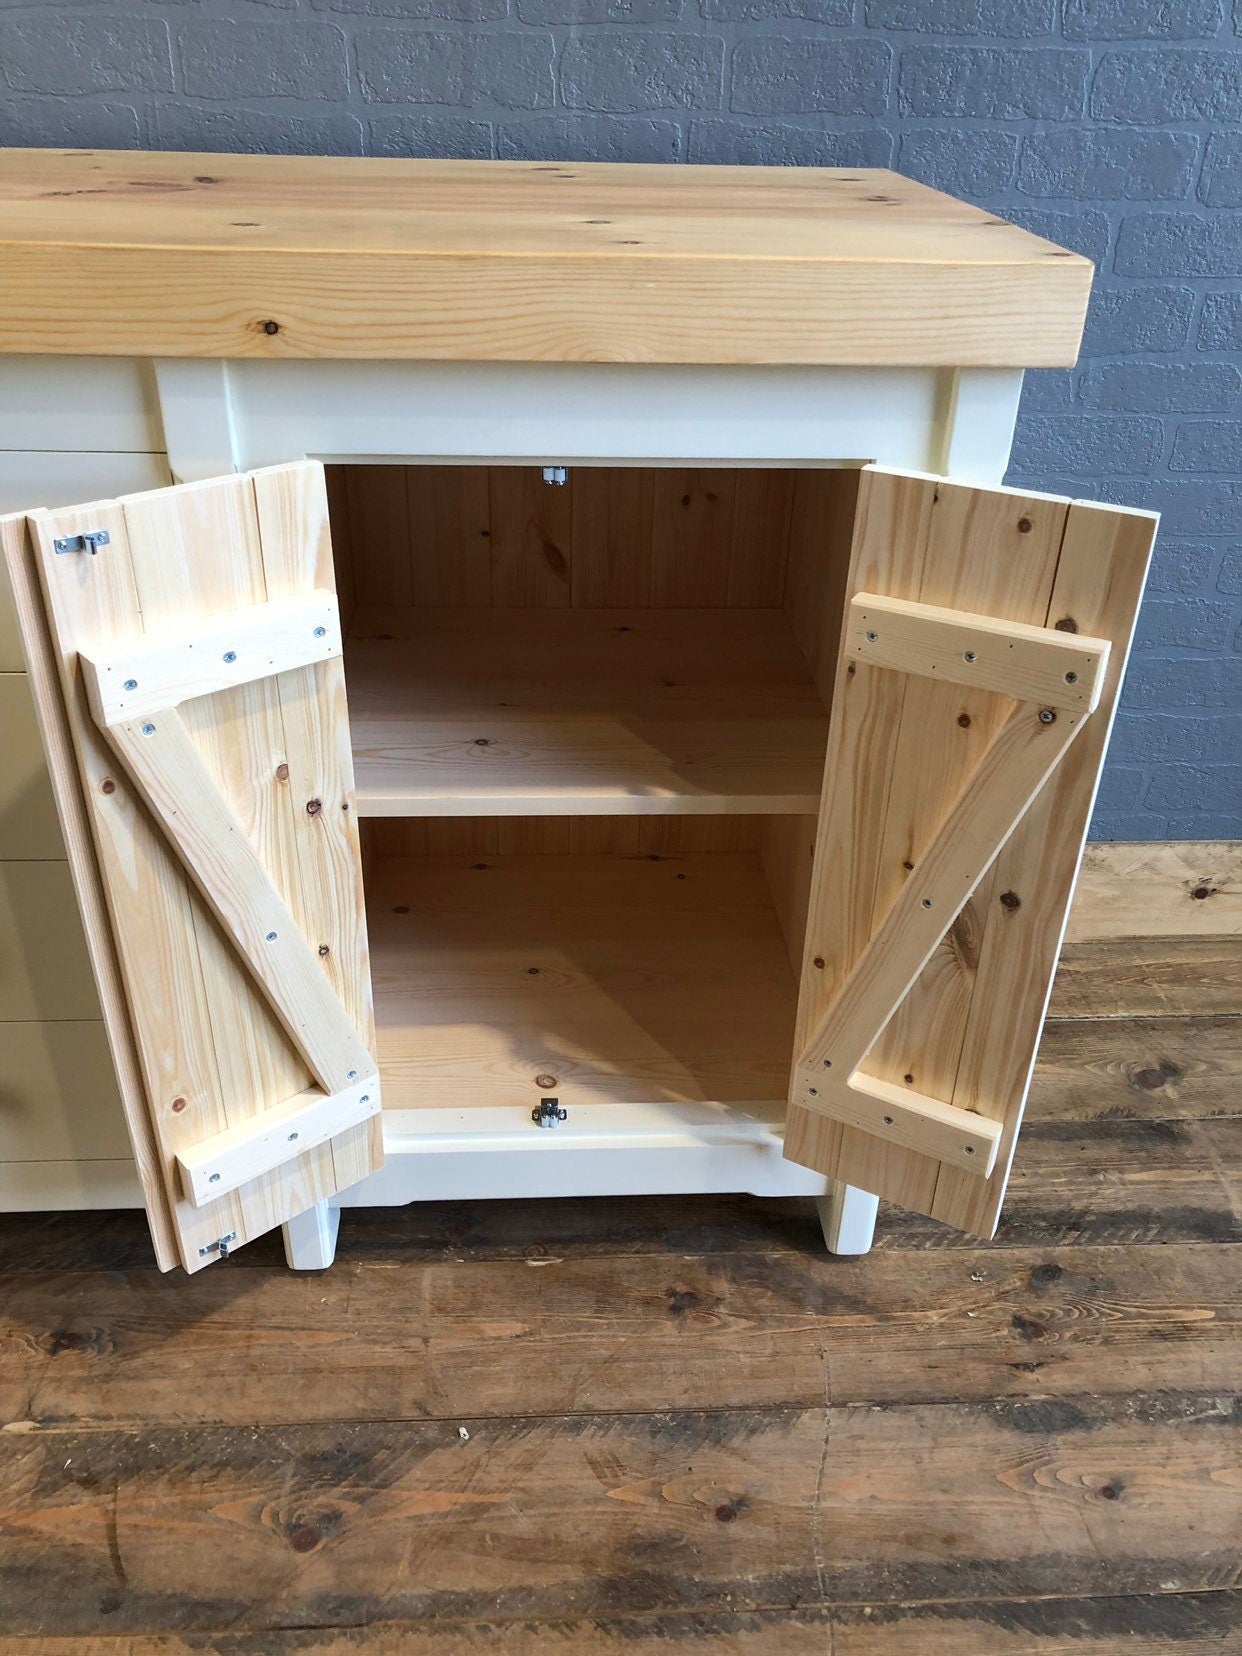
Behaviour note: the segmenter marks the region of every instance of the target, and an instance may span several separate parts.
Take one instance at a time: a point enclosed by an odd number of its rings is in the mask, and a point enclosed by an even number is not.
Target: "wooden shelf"
[[[521,1105],[529,1109],[550,1092],[566,1107],[613,1102],[719,1101],[760,1103],[785,1100],[792,1052],[797,987],[757,853],[648,858],[581,855],[380,858],[368,869],[367,896],[380,1063],[385,1110]]]
[[[784,613],[773,610],[381,610],[360,611],[345,648],[359,812],[371,816],[747,813],[812,813],[819,807],[828,718]]]

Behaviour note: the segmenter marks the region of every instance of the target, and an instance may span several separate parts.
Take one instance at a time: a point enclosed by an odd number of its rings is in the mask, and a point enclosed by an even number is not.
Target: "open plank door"
[[[812,880],[785,1151],[788,1158],[973,1234],[989,1238],[996,1226],[1155,532],[1152,514],[867,467],[861,476]]]
[[[41,511],[0,523],[39,717],[160,1265],[198,1269],[361,1179],[382,1163],[380,1108],[353,774],[323,468],[303,463],[58,511]]]

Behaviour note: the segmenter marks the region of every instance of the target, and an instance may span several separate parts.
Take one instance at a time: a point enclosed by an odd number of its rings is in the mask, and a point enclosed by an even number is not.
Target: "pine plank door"
[[[977,1236],[995,1231],[1155,532],[1152,514],[867,467],[861,475],[813,871],[785,1149],[786,1157]]]
[[[323,467],[302,462],[58,511],[38,511],[0,523],[39,718],[159,1262],[195,1271],[352,1184],[382,1164],[380,1105],[354,782]]]

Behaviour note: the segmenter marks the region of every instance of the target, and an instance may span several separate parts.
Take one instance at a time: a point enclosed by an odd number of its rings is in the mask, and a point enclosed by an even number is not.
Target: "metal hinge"
[[[230,1246],[237,1238],[237,1232],[234,1230],[222,1236],[216,1241],[199,1248],[199,1256],[204,1257],[218,1252],[221,1259],[227,1259]]]
[[[549,465],[542,468],[542,476],[546,485],[564,487],[568,481],[568,469],[562,465]]]
[[[99,548],[110,544],[110,532],[106,530],[96,530],[53,540],[54,552],[60,554],[76,553],[88,551],[93,555],[97,555]]]
[[[541,1128],[554,1128],[567,1119],[567,1110],[559,1105],[558,1100],[553,1097],[546,1097],[541,1099],[538,1106],[532,1110],[532,1121]]]

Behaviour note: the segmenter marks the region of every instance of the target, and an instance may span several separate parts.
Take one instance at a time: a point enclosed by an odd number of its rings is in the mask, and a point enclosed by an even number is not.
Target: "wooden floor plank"
[[[1237,1586],[1242,1497],[1236,1477],[1236,1412],[1217,1396],[1166,1394],[1118,1399],[523,1420],[449,1423],[0,1435],[0,1597],[9,1633],[91,1633],[106,1613],[109,1630],[132,1633],[221,1627],[356,1626],[383,1619],[562,1617],[674,1609],[733,1610],[811,1602],[908,1603],[913,1600],[1201,1591]]]
[[[1027,1122],[1105,1118],[1190,1119],[1242,1113],[1242,1017],[1199,1018],[1161,1017],[1118,1020],[1051,1020],[1045,1027],[1028,1104]]]
[[[1220,842],[1095,843],[1087,845],[1067,931],[1069,941],[1100,938],[1242,934],[1242,840]]]
[[[878,1253],[859,1260],[828,1260],[805,1253],[558,1259],[431,1263],[396,1271],[379,1265],[347,1265],[322,1278],[282,1270],[210,1273],[188,1302],[155,1273],[36,1273],[14,1280],[0,1312],[0,1421],[54,1426],[260,1425],[341,1419],[386,1420],[742,1408],[937,1401],[1225,1387],[1242,1371],[1242,1322],[1237,1293],[1242,1251],[1173,1244],[1158,1252],[1122,1247]],[[227,1372],[227,1386],[202,1385],[203,1374]]]
[[[228,1656],[392,1656],[568,1656],[662,1656],[713,1651],[759,1656],[806,1656],[817,1651],[842,1656],[1113,1656],[1120,1651],[1182,1656],[1228,1656],[1242,1647],[1242,1593],[1222,1591],[1080,1598],[997,1599],[974,1604],[931,1602],[914,1605],[850,1605],[785,1607],[735,1611],[685,1611],[569,1619],[385,1624],[345,1630],[273,1629],[256,1635],[229,1631],[194,1634],[7,1639],[0,1635],[0,1656]]]
[[[1051,1018],[1142,1018],[1235,1016],[1242,1012],[1242,938],[1231,936],[1200,936],[1185,938],[1127,938],[1069,943],[1063,948],[1050,1004]]]

